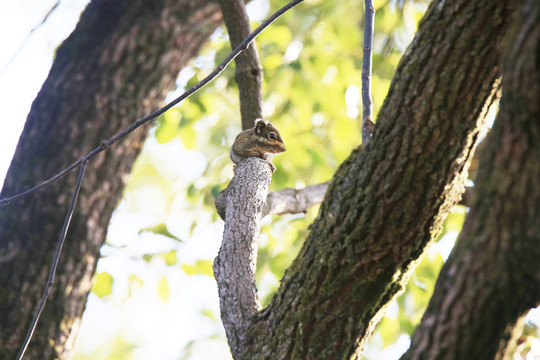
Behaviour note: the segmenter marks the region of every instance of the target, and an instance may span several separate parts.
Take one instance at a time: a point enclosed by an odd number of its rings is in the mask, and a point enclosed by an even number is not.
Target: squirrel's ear
[[[268,123],[268,122],[262,119],[258,119],[256,120],[255,121],[255,130],[256,134],[260,134],[266,127]]]

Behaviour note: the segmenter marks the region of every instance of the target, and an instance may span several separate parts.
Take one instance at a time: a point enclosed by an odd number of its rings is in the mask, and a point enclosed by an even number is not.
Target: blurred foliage
[[[93,360],[97,359],[118,360],[130,360],[134,359],[133,353],[137,346],[125,340],[121,335],[113,339],[110,339],[110,343],[106,344],[103,344],[95,349],[90,353],[83,354],[77,353],[73,356],[74,360]]]
[[[270,191],[291,187],[297,188],[326,181],[331,178],[337,167],[361,141],[361,108],[360,89],[361,79],[364,3],[358,0],[329,1],[311,0],[296,7],[273,24],[256,39],[264,71],[264,116],[280,130],[289,151],[273,158],[276,169]],[[232,175],[232,166],[228,154],[236,135],[241,129],[237,86],[234,81],[234,66],[230,66],[213,82],[159,118],[153,131],[154,146],[163,147],[176,142],[181,144],[181,151],[190,155],[174,166],[158,155],[152,155],[148,144],[134,166],[124,201],[132,211],[142,211],[149,206],[145,201],[137,201],[139,193],[151,194],[153,205],[160,209],[152,222],[141,226],[138,235],[152,233],[171,240],[169,247],[162,251],[144,254],[142,258],[148,262],[162,261],[167,266],[180,268],[186,276],[213,277],[212,264],[215,253],[188,260],[182,259],[182,247],[193,241],[204,241],[208,227],[218,228],[221,222],[214,208],[214,198],[228,183]],[[374,337],[383,341],[369,344],[366,358],[382,358],[377,352],[404,335],[410,335],[419,321],[433,291],[435,280],[456,235],[464,221],[465,209],[457,207],[444,224],[443,232],[421,260],[405,289],[382,320]],[[426,9],[428,1],[418,0],[375,1],[376,10],[372,84],[375,118],[384,100],[400,57],[413,37],[419,20]],[[262,306],[267,305],[278,287],[283,273],[297,254],[319,207],[314,207],[305,214],[266,217],[262,223],[257,269],[257,279]],[[224,28],[217,30],[196,60],[180,74],[176,96],[206,76],[231,51]],[[220,334],[212,333],[205,337],[190,341],[184,348],[181,358],[188,359],[200,345],[224,340]],[[112,279],[101,273],[96,276],[93,292],[100,297],[108,295],[112,289]],[[157,294],[164,303],[170,301],[172,284],[163,275],[157,283]],[[213,323],[219,322],[219,312],[205,308],[200,312]],[[132,273],[129,278],[130,289],[142,286],[143,279]],[[181,220],[162,220],[172,211],[181,214]],[[270,0],[270,12],[283,5],[284,1]],[[186,231],[178,230],[178,221]]]
[[[139,234],[143,232],[147,231],[151,232],[155,234],[162,235],[175,240],[178,241],[182,241],[182,240],[172,234],[168,229],[166,224],[162,223],[158,224],[150,227],[144,228],[139,231]]]
[[[157,287],[157,291],[158,295],[163,302],[167,302],[168,301],[170,297],[170,293],[169,286],[166,276],[162,276],[159,282]]]
[[[185,263],[181,265],[182,270],[188,275],[202,275],[213,276],[212,263],[212,261],[204,259],[202,259],[197,261],[192,265]]]
[[[91,291],[99,297],[101,298],[111,294],[112,292],[113,281],[113,277],[109,273],[105,272],[100,272],[102,273],[97,273],[94,277],[93,281],[93,285]]]
[[[536,354],[540,353],[540,329],[537,324],[535,324],[529,321],[525,321],[522,333],[519,339],[515,350],[514,359],[537,359],[531,352]],[[535,311],[540,311],[540,310],[532,310]]]

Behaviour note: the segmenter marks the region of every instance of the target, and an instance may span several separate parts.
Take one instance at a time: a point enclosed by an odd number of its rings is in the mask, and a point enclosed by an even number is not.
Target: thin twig
[[[304,0],[293,0],[278,10],[266,20],[245,39],[205,78],[168,104],[161,108],[144,117],[139,119],[122,131],[102,143],[83,157],[52,177],[33,187],[20,193],[0,199],[0,205],[4,205],[14,200],[34,192],[62,177],[81,164],[84,160],[88,161],[141,126],[161,115],[171,108],[203,87],[220,74],[232,61],[237,56],[246,49],[253,40],[267,27],[284,13]]]
[[[372,116],[373,106],[371,95],[372,56],[372,50],[374,27],[374,19],[375,9],[373,5],[373,0],[365,0],[365,16],[364,39],[363,55],[362,76],[362,99],[363,105],[362,128],[362,144],[366,144],[370,141],[373,128]]]
[[[55,278],[56,271],[58,264],[61,252],[72,217],[79,194],[88,160],[83,160],[80,167],[78,177],[72,197],[60,235],[49,274],[47,283],[42,296],[31,323],[22,346],[16,358],[18,360],[22,359],[33,335],[35,329],[46,302]]]

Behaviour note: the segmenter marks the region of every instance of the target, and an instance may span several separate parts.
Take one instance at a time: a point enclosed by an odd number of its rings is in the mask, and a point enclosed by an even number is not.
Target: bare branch
[[[242,122],[242,128],[245,130],[253,127],[254,120],[258,118],[262,118],[262,80],[263,82],[262,70],[255,42],[252,42],[248,48],[235,59],[235,79],[238,85],[240,100],[240,107]],[[231,47],[235,48],[251,31],[250,21],[247,14],[243,0],[220,0],[219,3],[229,35]]]
[[[262,217],[274,214],[292,214],[305,213],[309,207],[321,203],[328,187],[329,181],[324,183],[313,185],[300,189],[289,188],[269,193],[262,210]],[[215,200],[215,206],[220,217],[225,220],[228,188],[218,194]]]
[[[84,160],[88,161],[141,126],[156,118],[194,93],[202,88],[220,74],[231,62],[236,57],[242,52],[247,49],[250,43],[268,26],[284,13],[304,0],[293,0],[277,11],[266,20],[246,38],[207,76],[188,90],[165,106],[138,120],[124,130],[112,137],[104,141],[97,147],[59,173],[37,185],[23,192],[7,197],[0,199],[0,205],[6,204],[16,199],[32,193],[57,180],[81,164]]]
[[[373,128],[372,116],[373,106],[371,95],[372,56],[372,50],[374,27],[374,18],[375,10],[372,0],[364,0],[365,6],[365,16],[364,39],[362,75],[362,101],[363,105],[362,126],[362,144],[366,144],[370,141]]]
[[[227,189],[226,206],[226,219],[221,247],[213,265],[214,274],[218,287],[221,315],[222,320],[234,359],[240,358],[243,350],[245,337],[247,330],[251,324],[252,317],[260,307],[257,292],[255,277],[256,263],[261,214],[263,207],[264,201],[268,194],[268,188],[271,181],[272,172],[268,163],[260,158],[250,157],[237,164],[235,174]]]
[[[283,214],[287,213],[294,214],[306,212],[311,206],[318,204],[322,201],[328,187],[329,182],[308,186],[302,189],[296,189],[290,188],[270,193],[268,196],[264,205],[262,215],[263,217],[270,214]]]

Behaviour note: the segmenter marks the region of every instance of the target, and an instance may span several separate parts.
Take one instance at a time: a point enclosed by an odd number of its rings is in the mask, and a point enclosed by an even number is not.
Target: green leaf
[[[140,277],[134,274],[133,274],[129,276],[128,281],[130,285],[130,287],[133,286],[142,286],[144,282]]]
[[[280,54],[272,54],[263,59],[263,63],[264,69],[269,71],[277,68],[282,65],[283,61],[282,55]]]
[[[384,346],[387,346],[394,343],[401,334],[399,321],[396,319],[392,319],[388,317],[384,317],[379,328],[380,333],[383,340]]]
[[[192,150],[196,148],[196,131],[190,126],[184,126],[186,127],[181,127],[179,133],[180,137],[185,148],[189,150]]]
[[[444,224],[445,231],[461,231],[464,222],[465,216],[465,211],[464,207],[456,207],[456,209],[450,214],[447,217]]]
[[[215,199],[218,195],[223,189],[223,188],[224,187],[219,184],[215,184],[211,189],[211,193],[214,198]]]
[[[147,231],[155,234],[162,235],[177,241],[182,242],[182,240],[170,233],[165,223],[161,223],[151,227],[144,228],[140,230],[139,230],[138,234],[140,234]]]
[[[158,295],[163,302],[167,302],[170,298],[170,292],[168,282],[165,276],[162,276],[158,284],[158,289],[157,287]]]
[[[102,272],[95,275],[94,279],[94,283],[92,287],[92,292],[100,298],[104,297],[111,294],[112,292],[113,277],[109,273],[105,272]]]
[[[143,254],[142,257],[144,261],[149,262],[153,259],[154,255],[152,254]]]
[[[156,138],[159,143],[166,143],[173,139],[173,138],[177,136],[181,117],[180,113],[178,109],[171,109],[160,117],[158,123],[155,133]]]
[[[219,319],[218,318],[214,312],[209,309],[204,309],[204,307],[201,311],[201,314],[209,318],[214,322],[215,322]]]
[[[213,277],[212,262],[213,261],[207,260],[198,260],[194,265],[184,264],[181,266],[186,275],[207,275]]]
[[[162,255],[164,260],[165,260],[165,263],[170,266],[173,265],[177,264],[177,255],[176,250],[172,250]]]
[[[282,48],[286,48],[292,40],[291,30],[289,26],[283,25],[274,25],[270,31],[263,32],[261,35],[260,43],[274,43]]]
[[[144,282],[141,278],[134,274],[133,274],[128,277],[129,296],[130,296],[134,295],[135,291],[139,289],[143,284]]]

